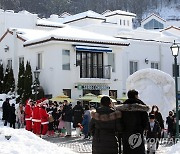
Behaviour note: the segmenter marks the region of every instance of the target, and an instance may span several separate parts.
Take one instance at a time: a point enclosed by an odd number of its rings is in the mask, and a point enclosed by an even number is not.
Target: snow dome
[[[169,111],[173,109],[175,109],[175,84],[174,79],[168,74],[159,70],[155,69],[147,68],[149,69],[143,69],[136,72],[129,76],[126,83],[127,91],[131,89],[136,89],[139,93],[139,98],[145,102],[145,103],[151,107],[154,105],[156,105],[158,106],[160,111],[162,114],[164,121],[165,119],[165,117],[168,116]]]

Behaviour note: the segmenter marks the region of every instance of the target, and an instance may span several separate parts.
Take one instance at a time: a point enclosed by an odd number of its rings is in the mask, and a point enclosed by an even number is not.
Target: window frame
[[[138,66],[139,68],[138,64],[139,66],[138,61],[132,60],[130,61],[129,62],[129,74],[131,75],[137,71],[138,71]],[[137,68],[135,70],[134,66],[135,62],[137,64]],[[131,68],[131,63],[133,63],[133,68]],[[132,70],[132,71],[131,72],[131,70]]]
[[[62,52],[62,70],[70,70],[70,50],[67,49],[63,49]],[[65,59],[65,57],[63,57],[68,55],[64,54],[63,53],[67,52],[68,50],[69,55],[68,53],[69,58],[68,56],[69,60],[68,58],[68,63],[63,63]],[[67,66],[68,66],[68,67],[67,68]]]

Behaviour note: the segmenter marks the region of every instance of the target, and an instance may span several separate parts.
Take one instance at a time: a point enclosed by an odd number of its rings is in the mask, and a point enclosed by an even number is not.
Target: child
[[[60,133],[60,136],[63,137],[64,137],[66,132],[65,128],[65,124],[63,120],[62,119],[62,114],[63,106],[60,106],[59,113],[59,122],[58,129]]]
[[[155,120],[155,116],[154,114],[150,114],[149,116],[149,120],[147,128],[147,154],[149,154],[151,152],[154,154],[155,154],[156,148],[156,144],[158,141],[157,142],[159,131],[160,133],[160,127],[159,123]]]
[[[88,115],[85,114],[82,122],[83,130],[83,134],[85,135],[84,139],[88,138],[89,128],[89,120]]]

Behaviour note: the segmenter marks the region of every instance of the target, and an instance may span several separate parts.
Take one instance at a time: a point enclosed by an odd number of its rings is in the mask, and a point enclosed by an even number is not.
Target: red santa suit
[[[32,131],[32,107],[30,103],[31,100],[28,100],[25,107],[25,116],[26,126],[26,130],[31,131]]]
[[[33,132],[38,135],[40,135],[41,131],[41,124],[40,109],[40,102],[41,104],[40,100],[37,100],[35,105],[33,109],[32,120],[33,124],[34,122],[33,128]]]
[[[46,110],[45,107],[47,106],[43,105],[40,109],[41,124],[42,126],[42,135],[46,135],[46,134],[48,130],[48,122],[49,124],[48,119],[49,115]]]

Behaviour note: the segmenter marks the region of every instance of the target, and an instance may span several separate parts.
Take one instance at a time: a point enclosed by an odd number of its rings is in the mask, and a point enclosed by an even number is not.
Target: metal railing
[[[111,77],[111,66],[109,65],[101,66],[97,65],[99,66],[95,65],[82,65],[80,68],[80,78],[95,78],[110,79]]]

